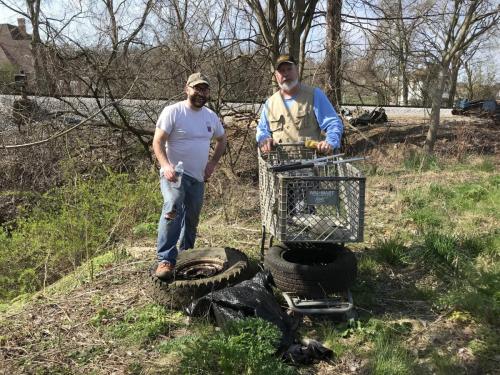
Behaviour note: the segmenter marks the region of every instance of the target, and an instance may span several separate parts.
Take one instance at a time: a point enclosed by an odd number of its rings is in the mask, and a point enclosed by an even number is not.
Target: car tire
[[[239,282],[247,278],[248,260],[245,254],[236,249],[228,248],[203,248],[184,251],[178,256],[174,276],[171,280],[164,281],[155,276],[155,271],[158,263],[155,261],[149,268],[149,276],[151,283],[151,289],[150,294],[154,301],[168,308],[182,308],[188,306],[193,300],[201,297],[211,292]]]
[[[357,273],[357,262],[354,253],[346,247],[338,245],[298,248],[290,249],[284,245],[271,247],[264,258],[264,267],[270,271],[273,278],[275,286],[282,291],[296,294],[301,296],[313,298],[321,298],[333,293],[347,290],[354,283]]]

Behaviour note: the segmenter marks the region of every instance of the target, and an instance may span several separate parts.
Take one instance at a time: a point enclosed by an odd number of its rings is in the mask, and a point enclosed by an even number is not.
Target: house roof
[[[6,26],[11,35],[12,39],[15,40],[31,40],[31,35],[29,34],[25,31],[20,30],[19,26],[15,26],[10,24],[2,24],[1,26]]]
[[[34,71],[33,64],[33,60],[31,50],[31,35],[25,32],[22,28],[8,24],[0,24],[0,65],[7,64],[17,66],[19,70],[23,70],[27,73],[30,73]]]

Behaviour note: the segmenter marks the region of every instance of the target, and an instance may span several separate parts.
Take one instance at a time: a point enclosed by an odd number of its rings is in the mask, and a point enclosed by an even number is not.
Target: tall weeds
[[[125,174],[118,174],[106,169],[102,177],[76,175],[67,185],[45,192],[32,209],[23,209],[20,218],[0,230],[0,275],[0,299],[9,299],[21,293],[36,291],[51,283],[88,260],[110,248],[122,238],[131,234],[135,225],[150,220],[153,212],[156,219],[160,205],[156,175],[148,172],[133,181]]]

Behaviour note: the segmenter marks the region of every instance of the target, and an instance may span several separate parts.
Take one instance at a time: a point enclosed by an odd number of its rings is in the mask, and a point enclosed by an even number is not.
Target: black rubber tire
[[[229,285],[233,285],[243,280],[247,276],[248,260],[245,254],[236,249],[225,247],[227,248],[204,248],[188,250],[183,252],[178,256],[175,270],[177,274],[188,267],[194,267],[198,264],[203,263],[208,263],[219,264],[223,269],[209,277],[194,279],[180,279],[175,277],[169,281],[164,281],[159,279],[154,275],[157,265],[156,260],[149,269],[149,277],[151,281],[151,289],[150,294],[154,301],[168,308],[182,308],[188,306],[193,300],[201,297],[214,290],[220,289]]]
[[[357,262],[354,253],[344,246],[334,245],[328,247],[308,248],[299,248],[289,249],[284,245],[271,247],[264,258],[264,267],[270,271],[277,288],[285,292],[294,293],[301,296],[313,298],[321,298],[333,293],[347,290],[355,281],[357,273]]]

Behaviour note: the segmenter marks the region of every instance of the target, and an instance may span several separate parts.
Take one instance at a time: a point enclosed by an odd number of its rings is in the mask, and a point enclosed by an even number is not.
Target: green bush
[[[295,373],[294,369],[281,362],[275,355],[281,334],[277,327],[261,319],[250,318],[250,319],[231,321],[220,331],[210,334],[204,334],[195,339],[186,342],[182,352],[182,359],[178,372],[182,374],[254,374],[283,375]]]
[[[149,221],[153,214],[159,214],[161,203],[156,173],[146,173],[134,181],[127,174],[118,174],[105,169],[102,177],[76,176],[67,185],[53,189],[43,194],[33,208],[24,208],[19,219],[8,228],[0,228],[0,275],[0,300],[7,300],[23,292],[31,292],[51,283],[70,271],[75,270],[80,264],[104,252],[125,237],[131,236],[136,223]]]

